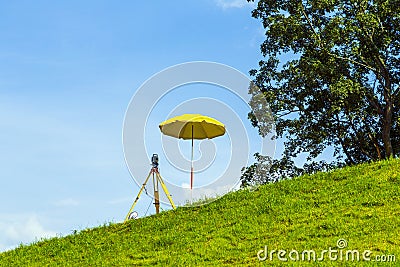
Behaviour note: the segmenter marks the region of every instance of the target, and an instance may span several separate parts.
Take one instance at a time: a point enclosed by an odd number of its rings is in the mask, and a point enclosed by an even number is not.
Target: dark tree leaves
[[[257,7],[252,13],[253,17],[260,20],[265,30],[265,40],[261,45],[261,50],[264,60],[260,61],[258,69],[249,71],[255,77],[254,82],[262,91],[276,120],[276,137],[286,137],[284,157],[292,158],[304,152],[308,154],[310,163],[328,147],[334,147],[334,156],[338,163],[352,164],[398,156],[400,152],[399,84],[400,76],[400,0],[389,0],[385,1],[341,0],[296,1],[290,0],[260,0]],[[253,117],[253,124],[262,127],[262,123],[256,122]]]

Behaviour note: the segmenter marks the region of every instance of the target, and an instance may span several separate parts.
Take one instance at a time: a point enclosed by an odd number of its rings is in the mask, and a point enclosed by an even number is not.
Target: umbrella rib
[[[206,137],[207,138],[209,139],[209,136],[207,132],[204,128],[203,124],[199,124],[201,125],[201,129]]]

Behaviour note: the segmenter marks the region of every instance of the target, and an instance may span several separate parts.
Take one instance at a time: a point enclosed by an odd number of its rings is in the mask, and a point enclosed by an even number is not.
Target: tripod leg
[[[145,181],[142,186],[137,196],[128,213],[125,218],[124,223],[129,219],[129,216],[137,202],[138,202],[139,198],[145,187],[150,177],[152,172],[154,171],[152,170],[151,170]]]
[[[159,198],[158,180],[157,177],[155,180],[154,174],[157,172],[153,172],[153,179],[154,195],[154,201],[155,199],[154,203],[156,212],[156,214],[159,214],[160,205]]]
[[[161,175],[157,172],[157,177],[167,197],[170,203],[174,210],[175,208],[176,210],[176,207],[167,188],[162,179]]]
[[[156,214],[159,214],[160,206],[159,197],[159,193],[160,192],[156,191],[154,193],[155,199],[155,203],[154,201],[155,206]]]

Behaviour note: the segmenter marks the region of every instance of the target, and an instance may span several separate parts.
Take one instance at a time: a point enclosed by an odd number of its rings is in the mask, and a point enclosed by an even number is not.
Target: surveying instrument
[[[158,168],[159,163],[159,159],[157,154],[153,154],[151,159],[151,163],[152,167],[138,194],[127,215],[125,218],[124,222],[128,221],[131,217],[132,211],[138,201],[140,196],[144,189],[146,191],[145,187],[150,177],[152,177],[154,193],[154,202],[156,213],[157,214],[159,214],[160,203],[159,194],[159,184],[161,184],[161,186],[171,205],[173,209],[177,209],[160,174]],[[133,218],[137,218],[137,213],[136,212],[136,217],[134,214]]]

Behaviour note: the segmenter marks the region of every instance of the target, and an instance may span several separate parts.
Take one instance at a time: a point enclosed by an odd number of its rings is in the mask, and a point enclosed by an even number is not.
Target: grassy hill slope
[[[350,167],[327,173],[319,173],[260,187],[255,190],[242,190],[227,195],[207,205],[194,208],[183,208],[136,220],[123,224],[112,224],[82,231],[74,235],[42,241],[0,254],[0,266],[141,266],[145,265],[176,266],[199,266],[216,265],[253,266],[271,264],[269,257],[264,261],[259,261],[257,257],[258,252],[268,246],[268,254],[272,250],[286,250],[288,262],[283,262],[273,253],[273,264],[282,266],[295,265],[302,266],[313,263],[302,259],[301,253],[305,250],[314,250],[319,258],[322,250],[337,249],[337,240],[345,239],[348,246],[342,249],[343,260],[330,261],[327,253],[319,264],[327,266],[346,265],[360,266],[361,262],[345,261],[346,250],[371,250],[370,258],[374,261],[376,256],[396,255],[397,261],[385,265],[400,265],[400,160],[390,160]],[[300,253],[298,261],[291,260],[288,254],[294,249]],[[362,262],[362,265],[381,266],[377,261]],[[296,254],[292,252],[291,257],[296,260]]]

